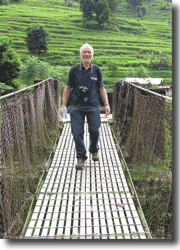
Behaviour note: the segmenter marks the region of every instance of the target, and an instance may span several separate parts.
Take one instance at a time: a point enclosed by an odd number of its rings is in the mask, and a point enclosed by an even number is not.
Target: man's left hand
[[[110,113],[111,111],[109,105],[106,105],[105,108],[105,113],[106,113],[105,117],[107,117]]]

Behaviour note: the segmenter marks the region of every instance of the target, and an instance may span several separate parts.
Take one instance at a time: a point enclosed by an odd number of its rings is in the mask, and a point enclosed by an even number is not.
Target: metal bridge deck
[[[131,195],[124,175],[110,128],[107,123],[102,123],[100,131],[100,139],[99,144],[100,148],[99,153],[100,158],[99,162],[94,163],[91,159],[91,155],[87,152],[88,157],[83,170],[76,170],[74,167],[77,161],[76,157],[75,146],[71,132],[70,123],[65,123],[64,127],[57,146],[54,157],[39,195],[27,229],[24,238],[25,239],[35,238],[40,239],[44,238],[53,239],[146,239],[146,235],[137,212]],[[85,133],[84,137],[87,150],[89,143],[88,126],[85,122]]]

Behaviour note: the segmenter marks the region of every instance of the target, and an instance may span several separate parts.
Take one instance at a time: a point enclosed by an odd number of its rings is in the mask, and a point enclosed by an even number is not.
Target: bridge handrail
[[[30,89],[34,87],[38,86],[43,83],[50,79],[51,78],[48,78],[35,84],[29,86],[25,88],[21,89],[17,91],[15,91],[11,93],[4,95],[0,97],[0,100],[10,97],[17,94]]]
[[[172,100],[172,98],[161,94],[159,94],[155,92],[150,90],[137,85],[130,82],[124,81],[122,82],[127,83],[135,87],[147,92],[158,96],[165,99],[173,101]]]
[[[157,232],[159,228],[163,228],[162,233],[168,237],[171,233],[172,223],[170,219],[172,215],[172,98],[163,95],[137,85],[136,83],[128,82],[124,79],[114,83],[112,114],[114,122],[113,128],[117,144],[122,151],[124,159],[125,168],[127,162],[127,176],[132,178],[135,188],[140,196],[138,197],[140,201],[144,206],[144,210],[150,221],[155,219],[157,213],[157,225],[155,226],[150,225],[153,234],[159,237]],[[158,197],[158,202],[153,201]],[[147,208],[151,206],[151,210]],[[168,227],[167,231],[164,230]]]
[[[10,237],[18,237],[19,232],[19,218],[24,218],[25,211],[27,204],[34,198],[35,192],[42,174],[44,173],[49,163],[48,156],[53,153],[54,144],[60,133],[61,127],[59,123],[59,106],[61,102],[61,85],[60,81],[49,78],[43,81],[38,80],[28,87],[0,96],[0,123],[1,127],[0,146],[1,166],[0,171],[2,174],[2,179],[3,193],[1,205],[3,206],[1,210],[3,214],[3,224],[0,222],[0,235]]]

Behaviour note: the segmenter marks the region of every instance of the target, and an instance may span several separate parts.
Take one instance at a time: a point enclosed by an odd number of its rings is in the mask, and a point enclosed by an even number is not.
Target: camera
[[[85,86],[80,86],[79,89],[80,94],[83,93],[84,94],[88,92],[88,88]]]
[[[86,102],[88,100],[87,96],[89,92],[89,89],[85,86],[80,86],[79,89],[79,98],[84,101]]]

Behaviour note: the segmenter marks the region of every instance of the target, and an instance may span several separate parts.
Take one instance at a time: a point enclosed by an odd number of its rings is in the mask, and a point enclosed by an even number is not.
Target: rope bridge
[[[2,237],[27,239],[31,238],[42,239],[147,239],[152,237],[144,215],[139,197],[138,190],[134,187],[132,179],[132,170],[134,175],[139,171],[134,163],[147,164],[141,172],[142,176],[146,175],[146,182],[151,171],[151,162],[156,156],[164,162],[170,154],[169,150],[171,146],[171,113],[168,113],[168,119],[164,120],[164,116],[167,106],[164,101],[158,101],[162,104],[157,116],[157,123],[148,132],[150,139],[143,136],[145,129],[149,129],[148,124],[149,109],[152,99],[151,94],[147,95],[140,90],[136,93],[136,87],[121,82],[114,85],[112,116],[115,125],[109,125],[109,120],[102,117],[102,124],[100,132],[100,161],[94,163],[89,154],[83,170],[78,172],[74,167],[76,163],[75,147],[71,132],[69,120],[63,123],[58,121],[58,112],[61,101],[61,89],[60,82],[49,79],[31,86],[25,90],[8,95],[1,100],[1,148],[2,160],[1,165],[2,183],[1,188],[2,200],[1,204],[2,210],[0,221],[0,232]],[[88,126],[85,122],[85,142],[87,149],[89,145]],[[163,218],[159,223],[163,225],[167,222]],[[169,197],[170,192],[163,193],[165,197]],[[146,103],[140,103],[142,99],[146,99]],[[166,201],[166,214],[168,211],[168,205]],[[132,131],[134,126],[136,133]],[[139,161],[143,155],[143,161]],[[168,155],[166,153],[168,144]],[[161,96],[158,100],[163,100]],[[128,156],[125,161],[124,156]]]
[[[89,155],[83,171],[79,171],[75,170],[76,159],[75,146],[71,132],[70,124],[65,124],[55,152],[54,157],[39,195],[24,238],[47,238],[58,239],[62,238],[67,239],[127,239],[136,238],[145,239],[146,235],[142,226],[126,181],[116,149],[111,132],[107,124],[102,124],[100,134],[100,159],[99,163],[94,163]],[[89,144],[88,128],[86,123],[85,130],[85,142],[87,148]]]

